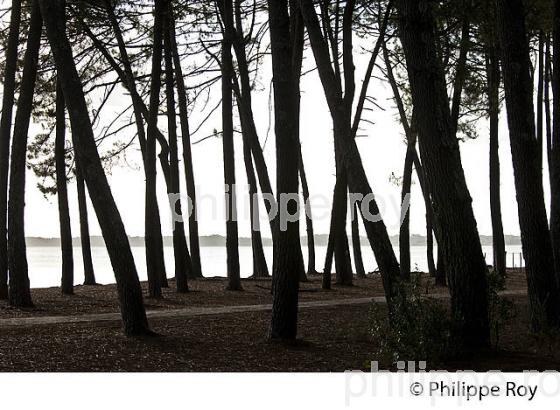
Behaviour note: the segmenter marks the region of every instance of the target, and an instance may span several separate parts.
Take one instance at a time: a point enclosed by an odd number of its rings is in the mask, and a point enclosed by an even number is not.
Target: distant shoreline
[[[26,243],[28,247],[60,247],[60,238],[26,237]],[[200,236],[200,245],[204,247],[221,247],[225,246],[225,237],[220,235]],[[410,241],[410,246],[426,246],[426,237],[422,235],[416,235],[412,234]],[[521,245],[521,240],[519,236],[513,235],[505,235],[505,245]],[[328,241],[328,235],[324,234],[315,235],[315,246],[326,246]],[[133,236],[128,238],[132,247],[137,247],[144,246],[144,237]],[[91,247],[105,247],[105,244],[101,236],[91,236]],[[480,238],[482,246],[492,246],[492,236],[481,235]],[[251,246],[251,238],[239,237],[239,246]],[[164,246],[172,246],[172,236],[164,236]],[[271,238],[263,238],[263,245],[268,247],[273,245]],[[394,235],[390,237],[393,246],[398,246],[398,235]],[[80,237],[73,237],[73,244],[80,247]],[[301,240],[302,245],[307,245],[307,238],[302,235]],[[367,244],[367,237],[361,237],[361,245]]]

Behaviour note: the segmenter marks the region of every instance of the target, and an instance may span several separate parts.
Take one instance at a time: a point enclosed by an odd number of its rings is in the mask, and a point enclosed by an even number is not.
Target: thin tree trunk
[[[42,26],[42,19],[38,2],[34,0],[31,6],[31,15],[25,54],[23,72],[15,120],[11,156],[8,213],[8,255],[9,277],[9,302],[11,306],[24,307],[33,306],[30,290],[27,259],[24,223],[26,158],[28,133],[33,104],[33,98],[35,87]]]
[[[360,237],[359,226],[358,207],[356,203],[354,203],[352,215],[352,220],[351,224],[352,232],[352,241],[354,258],[354,262],[357,278],[365,278],[366,274],[363,262],[361,250]]]
[[[552,156],[551,152],[552,146],[552,121],[551,108],[550,87],[552,75],[550,43],[550,37],[547,35],[546,41],[545,72],[544,79],[545,83],[544,92],[545,119],[546,141],[547,160],[549,175],[549,182],[552,186]]]
[[[333,212],[331,212],[331,216],[329,233],[326,251],[325,257],[325,261],[323,271],[322,285],[322,289],[327,290],[331,290],[332,274],[332,265],[334,257],[334,237],[335,221],[335,217]],[[333,192],[333,204],[334,202],[334,190]]]
[[[399,274],[399,266],[392,247],[386,227],[379,214],[379,210],[363,167],[360,155],[355,141],[350,118],[351,114],[353,90],[352,29],[351,23],[352,15],[345,10],[344,62],[345,68],[345,83],[346,95],[342,95],[341,84],[337,82],[336,76],[331,66],[328,46],[325,42],[312,0],[299,0],[303,17],[309,36],[313,52],[335,129],[335,158],[337,163],[344,164],[347,176],[348,186],[351,192],[362,196],[367,202],[359,202],[363,220],[369,242],[375,255],[382,277],[384,289],[391,307],[391,300],[395,293],[394,280]],[[349,2],[348,10],[352,9],[353,2]]]
[[[173,54],[172,47],[171,38],[175,33],[174,27],[171,23],[173,20],[171,3],[168,3],[166,11],[164,43],[165,53],[165,76],[168,130],[170,154],[170,182],[168,194],[180,194],[179,164],[177,138],[176,109],[175,103],[174,86]],[[182,219],[182,211],[180,197],[173,201],[173,212],[181,219],[173,222],[173,244],[175,267],[175,275],[177,291],[183,293],[188,292],[188,284],[187,279],[192,269],[192,264],[187,245],[184,226]]]
[[[21,0],[13,0],[11,6],[11,11],[9,31],[5,52],[5,66],[3,82],[2,109],[0,123],[0,299],[8,299],[8,265],[7,242],[7,217],[8,185],[10,146],[12,119],[14,102],[15,86],[15,79],[17,68],[18,43],[21,19]]]
[[[77,188],[78,205],[79,209],[80,229],[81,246],[84,271],[84,285],[97,285],[92,260],[90,236],[89,230],[88,213],[85,186],[83,176],[80,170],[80,166],[76,163],[75,171]]]
[[[222,125],[223,129],[222,140],[223,144],[225,193],[226,201],[226,237],[228,290],[241,290],[242,288],[240,280],[238,230],[236,211],[236,186],[234,152],[233,105],[233,82],[234,71],[232,53],[232,44],[235,35],[233,31],[233,6],[231,0],[220,0],[222,18],[224,22],[224,28],[222,44]]]
[[[550,225],[557,283],[560,285],[560,6],[556,0],[554,6],[553,33],[553,42],[552,65],[554,69],[552,73],[553,111],[552,136],[550,153],[551,177],[551,196]]]
[[[336,181],[335,186],[333,209],[333,216],[335,221],[334,238],[334,250],[335,268],[336,284],[343,286],[352,286],[353,282],[353,277],[348,238],[346,229],[347,219],[348,192],[346,176],[344,166],[340,165],[341,172]]]
[[[194,279],[203,277],[201,268],[200,249],[197,214],[196,193],[196,189],[194,180],[193,161],[192,157],[187,97],[185,83],[182,70],[181,62],[176,41],[175,24],[174,16],[172,14],[171,19],[171,45],[173,52],[173,60],[175,71],[176,86],[177,90],[181,133],[181,138],[183,150],[183,159],[187,194],[190,200],[189,227],[189,234],[190,252],[192,267],[190,278]]]
[[[53,53],[58,76],[60,80],[71,121],[73,144],[77,154],[78,162],[89,190],[114,271],[125,335],[138,335],[151,334],[148,325],[143,303],[142,292],[130,246],[120,215],[115,203],[98,153],[81,82],[75,66],[70,44],[61,21],[64,17],[64,10],[61,6],[61,0],[39,0],[49,42]]]
[[[510,140],[518,205],[519,219],[527,279],[532,323],[535,330],[544,325],[558,325],[560,321],[560,298],[557,281],[555,277],[553,250],[547,220],[542,181],[542,169],[539,164],[538,155],[539,148],[535,135],[535,127],[533,97],[529,50],[524,21],[524,10],[521,0],[497,0],[498,20],[501,44],[502,64]],[[551,221],[555,215],[554,208],[551,212]],[[554,225],[552,227],[554,239]]]
[[[268,268],[264,252],[261,234],[260,231],[260,217],[257,188],[257,183],[255,173],[253,166],[250,147],[245,138],[243,144],[243,153],[249,188],[250,213],[251,223],[251,238],[253,258],[253,271],[252,278],[258,278],[269,277]]]
[[[68,295],[73,295],[74,270],[73,251],[71,227],[68,200],[66,169],[66,152],[65,148],[66,134],[66,119],[64,97],[59,80],[57,78],[56,101],[56,131],[55,150],[56,172],[56,181],[60,226],[60,230],[62,261],[61,289],[63,294]]]
[[[401,222],[399,236],[400,268],[400,278],[406,281],[410,279],[411,269],[410,242],[410,209],[409,205],[410,201],[413,164],[413,159],[415,151],[416,140],[411,134],[407,140],[407,150],[404,163],[403,179],[401,197],[401,202],[402,206],[407,206],[405,210],[401,209]],[[403,219],[402,217],[402,211],[406,212]]]
[[[302,186],[302,192],[304,201],[306,222],[308,256],[307,275],[313,275],[317,274],[316,267],[315,245],[311,203],[310,202],[310,194],[302,154],[300,145],[299,158],[299,173]]]
[[[463,171],[457,138],[453,130],[444,74],[437,52],[435,37],[435,25],[431,5],[425,0],[401,0],[397,2],[400,15],[400,36],[404,51],[418,131],[422,161],[436,208],[438,228],[441,232],[438,248],[442,249],[442,254],[450,287],[452,311],[457,321],[459,336],[466,347],[474,349],[488,346],[489,338],[487,287],[487,271],[472,207],[472,202]]]
[[[537,76],[536,117],[536,135],[538,144],[541,148],[538,153],[538,158],[540,166],[542,169],[543,161],[543,157],[542,153],[543,147],[543,115],[544,91],[545,51],[545,40],[543,31],[541,29],[538,36],[538,66],[537,68],[538,72]]]
[[[500,186],[499,138],[499,95],[500,73],[499,64],[496,47],[493,39],[492,43],[488,49],[487,58],[488,98],[489,105],[488,110],[490,121],[490,147],[489,151],[490,189],[490,205],[492,225],[493,243],[493,265],[495,270],[501,277],[505,277],[506,273],[506,254],[501,211]],[[542,147],[542,140],[539,145]],[[540,160],[542,164],[542,155]]]
[[[156,135],[159,106],[159,97],[161,86],[161,72],[164,13],[168,2],[164,0],[156,0],[154,14],[152,62],[151,71],[151,80],[146,152],[145,170],[146,176],[145,207],[145,237],[146,259],[148,278],[148,293],[150,297],[157,298],[162,297],[161,284],[162,280],[163,242],[161,235],[161,226],[157,201],[156,149]]]
[[[109,0],[105,0],[105,6],[119,49],[119,54],[123,68],[121,68],[117,62],[101,43],[97,39],[85,24],[83,24],[86,31],[96,46],[102,53],[116,72],[127,90],[129,91],[132,101],[132,105],[145,172],[146,173],[147,147],[147,141],[143,117],[149,122],[149,110],[145,105],[142,99],[137,92],[136,82],[132,68],[132,65],[126,48],[126,44],[122,34],[120,26],[114,13],[114,7]],[[161,229],[159,206],[156,199],[153,212],[158,214],[154,216],[154,226],[150,229],[160,229],[154,233],[155,240],[153,254],[157,256],[157,270],[160,276],[160,287],[168,287],[168,284],[164,259],[163,240]],[[169,147],[163,135],[156,128],[155,137],[161,146],[160,161],[168,192],[171,190],[170,183],[170,169],[167,159],[169,152]],[[146,180],[147,181],[152,178],[146,174]],[[149,252],[147,245],[146,252]]]

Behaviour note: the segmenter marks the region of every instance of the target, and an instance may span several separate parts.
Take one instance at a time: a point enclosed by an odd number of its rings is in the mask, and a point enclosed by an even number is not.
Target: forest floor
[[[298,325],[300,341],[290,345],[271,343],[266,339],[270,318],[270,280],[243,281],[244,292],[226,292],[224,279],[207,279],[190,282],[192,292],[180,296],[171,288],[165,291],[163,300],[146,300],[152,329],[162,336],[151,338],[127,338],[122,336],[119,320],[91,321],[85,318],[93,314],[117,312],[115,285],[78,287],[73,297],[62,297],[57,288],[32,290],[36,308],[21,310],[0,306],[0,361],[0,371],[342,371],[352,369],[366,370],[375,358],[376,343],[370,332],[369,303],[364,299],[382,295],[380,280],[376,277],[356,281],[356,286],[320,291],[320,278],[316,277],[302,286],[300,298],[303,302]],[[532,336],[528,329],[526,297],[518,294],[524,289],[525,281],[522,272],[510,272],[507,287],[519,311],[518,317],[509,323],[502,333],[498,350],[438,365],[431,368],[484,370],[497,369],[510,371],[560,369],[559,343],[557,339]],[[42,324],[23,323],[26,317],[58,317],[61,322],[66,318],[81,318],[88,321]],[[429,287],[429,279],[426,283],[432,294],[444,295],[448,290]],[[206,314],[176,315],[172,312],[197,312]],[[219,307],[233,307],[228,314]]]

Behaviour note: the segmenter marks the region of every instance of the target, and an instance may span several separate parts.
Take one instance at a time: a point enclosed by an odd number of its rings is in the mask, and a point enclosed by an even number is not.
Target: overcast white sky
[[[401,126],[397,120],[390,87],[373,78],[369,91],[386,110],[382,111],[374,107],[364,115],[376,124],[362,123],[362,133],[368,136],[357,140],[367,175],[380,204],[390,235],[398,232],[400,188],[390,181],[391,172],[401,177],[405,150]],[[332,124],[318,77],[313,72],[302,79],[301,143],[312,197],[316,233],[323,234],[328,232],[332,191],[335,181]],[[220,138],[211,138],[192,147],[197,194],[202,201],[199,206],[200,235],[225,234],[223,191],[222,143]],[[488,186],[488,124],[480,121],[480,138],[461,143],[461,154],[480,234],[491,235]],[[122,165],[114,168],[109,178],[112,190],[129,235],[142,236],[144,232],[143,221],[144,184],[143,171]],[[26,232],[27,236],[55,237],[59,235],[56,198],[45,199],[36,188],[36,177],[28,170],[26,208]],[[504,229],[506,234],[519,234],[509,142],[504,114],[501,122],[500,149],[502,177],[501,186]],[[254,99],[254,109],[261,142],[265,141],[269,118],[268,109],[270,66],[267,60],[262,69],[261,83],[263,90],[256,93]],[[424,209],[418,182],[412,187],[411,233],[425,234]],[[235,142],[239,205],[243,209],[241,199],[247,204],[245,193],[246,180],[242,157],[241,136],[236,133]],[[161,180],[158,187],[164,234],[170,234],[170,219],[164,185]],[[274,133],[272,129],[264,151],[272,181],[275,187],[275,172]],[[69,186],[73,236],[79,233],[75,183]],[[104,112],[104,118],[109,119],[129,100],[122,95],[113,99]],[[192,140],[208,135],[214,128],[221,129],[219,112]],[[240,210],[240,236],[249,236],[249,217]],[[361,77],[366,61],[365,57],[357,57],[357,85],[361,86]],[[100,235],[92,207],[90,210],[91,234]],[[139,153],[135,148],[126,156],[130,162],[140,165]],[[193,128],[200,119],[200,114],[192,113]],[[264,223],[264,236],[271,236]],[[313,62],[308,54],[307,65]],[[131,135],[125,132],[122,139]],[[162,126],[166,119],[161,118]],[[302,223],[302,235],[305,227]]]

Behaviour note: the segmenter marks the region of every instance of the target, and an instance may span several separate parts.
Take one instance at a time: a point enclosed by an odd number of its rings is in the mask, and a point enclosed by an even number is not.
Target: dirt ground
[[[342,371],[352,369],[368,370],[370,361],[375,360],[375,339],[369,331],[369,305],[302,308],[299,317],[299,341],[291,345],[272,343],[266,339],[270,318],[270,311],[233,313],[197,317],[153,319],[149,322],[160,337],[138,339],[124,337],[118,322],[99,322],[3,328],[0,333],[0,371]],[[510,371],[560,369],[559,345],[557,340],[539,339],[529,334],[526,297],[514,297],[520,315],[503,332],[498,350],[436,366],[443,369],[500,370]],[[224,280],[204,280],[191,283],[193,291],[186,295],[178,295],[170,288],[162,301],[147,300],[148,309],[175,309],[184,306],[216,306],[270,303],[270,281],[243,281],[245,292],[226,292]],[[116,310],[114,286],[78,287],[74,297],[61,297],[57,289],[36,289],[33,293],[37,309],[21,311],[2,306],[1,317],[111,312]],[[314,278],[309,284],[305,284],[300,295],[302,300],[353,298],[381,295],[379,279],[359,280],[353,288],[337,288],[330,292],[319,291],[319,278]],[[521,274],[511,273],[508,289],[518,289],[525,285]]]
[[[169,287],[163,289],[163,299],[144,298],[146,310],[178,309],[189,307],[236,306],[272,303],[271,279],[252,280],[242,279],[243,292],[233,292],[225,290],[227,284],[224,278],[206,278],[189,282],[189,292],[181,295],[175,291],[174,279],[169,279]],[[75,293],[72,297],[62,295],[59,287],[32,289],[32,297],[35,307],[30,309],[16,309],[9,306],[6,301],[0,301],[0,318],[8,318],[38,316],[77,315],[92,313],[118,312],[116,286],[112,284],[95,286],[75,286]],[[301,283],[299,296],[301,301],[312,300],[350,299],[385,295],[379,275],[370,275],[365,279],[354,279],[354,287],[340,287],[335,285],[333,276],[333,289],[329,291],[321,290],[321,277],[313,274],[307,283]],[[512,290],[527,289],[524,274],[521,270],[511,270],[508,274],[507,289]],[[432,278],[423,276],[427,294],[446,294],[449,290],[434,286]],[[144,294],[147,294],[147,283],[143,282]]]

